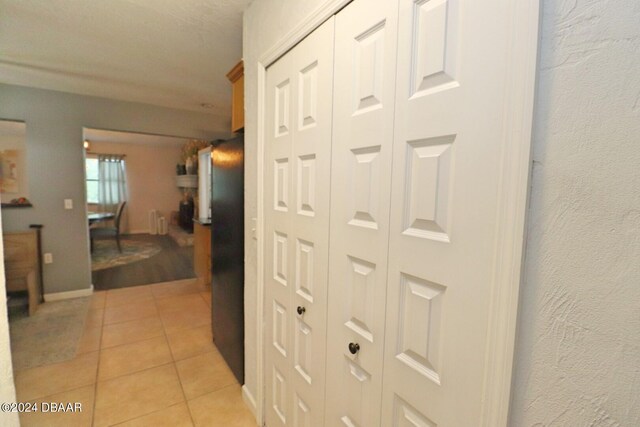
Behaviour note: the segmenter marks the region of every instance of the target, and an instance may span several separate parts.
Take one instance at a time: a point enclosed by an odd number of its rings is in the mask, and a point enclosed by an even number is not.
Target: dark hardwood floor
[[[125,235],[126,239],[152,242],[163,247],[161,252],[147,259],[125,265],[92,272],[92,282],[96,290],[103,290],[135,286],[191,278],[195,277],[193,266],[193,246],[181,247],[176,244],[170,236],[165,236],[143,234]]]

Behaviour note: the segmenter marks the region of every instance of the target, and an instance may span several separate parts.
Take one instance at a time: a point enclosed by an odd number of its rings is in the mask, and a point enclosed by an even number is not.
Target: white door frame
[[[539,24],[539,0],[508,1],[509,40],[508,67],[504,105],[504,122],[503,139],[512,143],[503,145],[500,170],[500,184],[497,210],[498,214],[497,237],[494,248],[496,263],[494,267],[491,315],[489,326],[483,402],[483,415],[480,425],[490,427],[507,425],[509,407],[519,293],[525,237],[525,216],[527,211],[531,145]],[[256,355],[257,366],[256,405],[256,415],[259,425],[263,425],[264,415],[264,333],[263,329],[264,307],[264,258],[265,254],[264,203],[265,106],[266,69],[270,65],[352,0],[327,0],[261,56],[257,64],[258,93],[257,112],[257,198],[257,231],[258,236],[257,259],[256,334],[257,338]]]

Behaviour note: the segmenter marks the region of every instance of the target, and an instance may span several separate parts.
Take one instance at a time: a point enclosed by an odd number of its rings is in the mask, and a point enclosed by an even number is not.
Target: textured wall
[[[129,233],[149,233],[148,213],[149,209],[156,209],[159,216],[164,216],[169,224],[171,212],[178,210],[182,192],[176,185],[176,175],[175,168],[176,164],[181,162],[181,145],[159,145],[130,143],[92,142],[91,149],[92,153],[123,154],[127,156],[125,160],[128,192],[128,199],[123,220],[126,226],[124,232]]]
[[[521,303],[510,426],[535,426],[640,426],[640,3],[636,0],[605,1],[544,0],[543,7],[537,98],[534,127],[532,192],[530,202],[528,239]]]
[[[27,129],[27,161],[30,198],[35,207],[26,209],[3,209],[4,231],[24,230],[32,223],[44,224],[43,235],[43,251],[53,253],[54,263],[44,266],[45,293],[51,293],[84,289],[89,288],[91,283],[88,232],[86,223],[83,148],[83,127],[211,139],[228,135],[229,122],[210,115],[146,105],[30,88],[0,84],[0,118],[25,121]],[[74,201],[74,210],[64,210],[63,201],[67,197]]]
[[[245,329],[245,381],[247,390],[256,397],[256,340],[257,334],[254,315],[256,304],[257,257],[257,241],[252,238],[253,218],[257,218],[257,104],[258,88],[257,73],[258,61],[263,54],[277,43],[293,28],[320,6],[331,1],[325,0],[308,0],[304,1],[294,0],[256,0],[244,12],[243,56],[245,67],[245,310],[246,314]]]

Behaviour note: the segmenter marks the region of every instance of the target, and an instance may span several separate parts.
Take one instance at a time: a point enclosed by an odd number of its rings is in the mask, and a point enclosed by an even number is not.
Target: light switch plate
[[[44,262],[45,264],[49,264],[53,263],[53,260],[52,253],[45,253],[44,256]]]
[[[64,205],[65,209],[69,210],[73,209],[73,203],[72,199],[64,199]]]

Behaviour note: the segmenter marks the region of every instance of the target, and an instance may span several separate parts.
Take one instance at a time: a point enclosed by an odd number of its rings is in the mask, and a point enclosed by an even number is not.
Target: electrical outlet
[[[44,262],[45,264],[49,264],[53,263],[53,260],[52,253],[45,253],[44,256]]]
[[[73,209],[73,203],[72,199],[64,199],[64,205],[65,209],[69,210]]]

